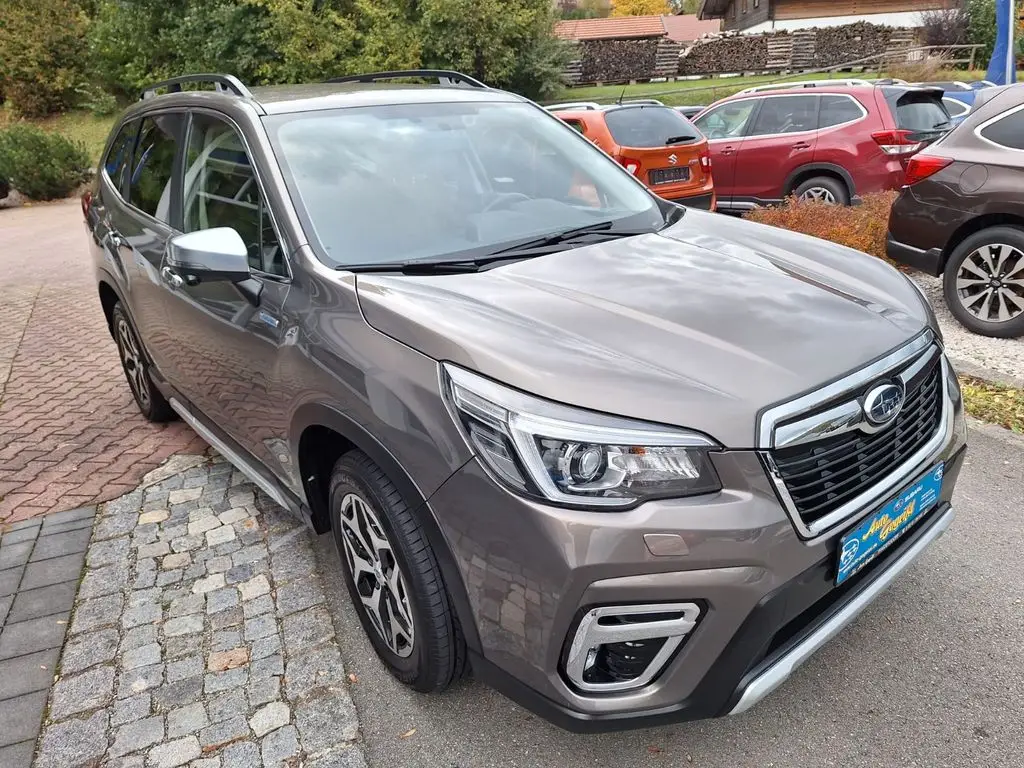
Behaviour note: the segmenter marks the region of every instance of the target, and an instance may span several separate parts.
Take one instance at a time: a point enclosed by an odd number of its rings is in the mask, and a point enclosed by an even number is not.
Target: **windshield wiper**
[[[683,143],[696,140],[697,137],[692,135],[680,135],[682,136],[677,136],[666,139],[665,144],[667,146]]]
[[[615,221],[604,221],[588,225],[578,227],[520,243],[494,251],[488,256],[495,256],[508,253],[519,253],[526,252],[566,243],[583,236],[599,234],[611,237],[624,237],[642,234],[648,234],[651,230],[637,231],[611,231]]]

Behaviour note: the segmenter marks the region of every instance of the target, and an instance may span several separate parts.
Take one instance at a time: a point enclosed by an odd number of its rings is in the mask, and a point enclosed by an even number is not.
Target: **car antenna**
[[[629,84],[625,84],[617,100],[617,105],[621,106],[624,95]]]

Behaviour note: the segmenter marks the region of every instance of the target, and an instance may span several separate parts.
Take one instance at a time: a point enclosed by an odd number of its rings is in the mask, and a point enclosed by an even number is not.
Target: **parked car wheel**
[[[363,453],[351,452],[339,459],[332,472],[329,497],[333,531],[344,568],[348,589],[363,627],[379,657],[395,677],[419,692],[441,691],[464,672],[466,650],[435,556],[419,523],[385,473]]]
[[[954,251],[947,263],[944,272],[944,295],[949,308],[958,321],[974,333],[987,336],[1008,338],[1024,336],[1024,230],[1013,227],[1000,226],[981,231],[963,241]]]
[[[112,330],[126,378],[138,407],[145,418],[151,422],[160,423],[172,420],[177,416],[162,394],[153,383],[149,371],[149,361],[129,318],[119,301],[114,307],[112,314]]]
[[[844,184],[836,179],[825,176],[818,176],[803,182],[794,190],[794,195],[801,200],[815,200],[832,204],[849,205],[849,194]]]

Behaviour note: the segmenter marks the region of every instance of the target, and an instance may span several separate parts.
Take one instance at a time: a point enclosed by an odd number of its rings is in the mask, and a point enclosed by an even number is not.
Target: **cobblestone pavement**
[[[0,467],[0,525],[55,511],[88,505],[122,495],[137,486],[144,474],[178,451],[201,453],[206,447],[190,429],[179,423],[162,426],[148,424],[138,413],[127,386],[101,310],[79,203],[73,201],[0,211]]]
[[[53,678],[75,596],[93,524],[94,508],[82,508],[16,524],[0,537],[0,712],[3,716],[0,731],[0,768],[26,768],[30,765],[49,688]]]
[[[247,768],[263,765],[314,768],[364,768],[357,720],[307,528],[264,497],[254,498],[254,488],[224,460],[179,455],[147,480],[156,482],[100,506],[58,673],[49,697],[48,716],[37,747],[36,768],[72,768],[76,766]]]

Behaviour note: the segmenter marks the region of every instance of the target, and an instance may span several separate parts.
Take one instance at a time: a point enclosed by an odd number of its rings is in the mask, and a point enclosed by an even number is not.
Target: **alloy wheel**
[[[121,318],[117,324],[117,344],[125,373],[133,393],[142,407],[147,408],[150,403],[149,388],[145,366],[139,350],[139,345],[132,330],[125,319]]]
[[[360,599],[371,622],[380,637],[391,651],[402,658],[408,657],[414,649],[415,632],[406,580],[399,565],[392,546],[376,513],[370,504],[356,494],[350,493],[342,498],[340,520],[342,528],[341,538],[346,562]]]
[[[992,323],[1002,323],[1012,320],[1024,314],[1024,252],[1007,244],[995,243],[982,246],[968,254],[959,267],[956,277],[956,291],[962,306],[981,321]]]
[[[832,204],[837,202],[835,195],[829,189],[822,187],[811,187],[803,192],[800,196],[800,200],[814,200]]]

